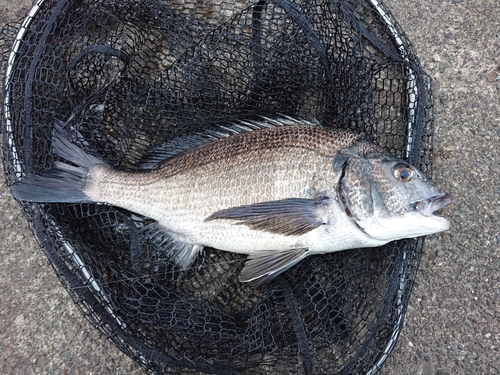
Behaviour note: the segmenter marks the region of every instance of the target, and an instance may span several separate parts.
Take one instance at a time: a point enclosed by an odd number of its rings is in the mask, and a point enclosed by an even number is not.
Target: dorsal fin
[[[287,116],[282,116],[275,119],[264,117],[260,120],[255,120],[239,121],[228,126],[218,126],[214,129],[208,130],[204,132],[176,138],[166,143],[159,145],[143,156],[137,167],[140,169],[154,169],[161,163],[166,160],[193,148],[235,135],[239,134],[267,128],[286,126],[311,125],[316,126],[320,124],[316,121],[312,122],[307,120],[297,119]]]

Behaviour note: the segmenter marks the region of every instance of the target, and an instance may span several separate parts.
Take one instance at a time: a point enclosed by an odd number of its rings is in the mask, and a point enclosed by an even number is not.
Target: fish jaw
[[[422,215],[429,217],[434,217],[432,216],[439,217],[433,213],[451,204],[457,203],[456,202],[455,198],[451,195],[447,193],[442,193],[428,198],[424,200],[415,203],[414,206]]]
[[[437,211],[451,204],[455,204],[455,198],[448,193],[441,193],[433,196],[413,204],[413,209],[401,215],[372,216],[364,220],[360,220],[356,221],[357,225],[368,235],[373,238],[387,242],[405,238],[413,238],[438,233],[449,229],[450,225],[449,221],[442,217],[434,214]]]

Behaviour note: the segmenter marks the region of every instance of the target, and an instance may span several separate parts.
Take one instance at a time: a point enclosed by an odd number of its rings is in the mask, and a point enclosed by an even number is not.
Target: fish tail
[[[89,171],[93,166],[104,163],[102,160],[89,154],[71,142],[64,130],[64,122],[55,119],[53,137],[52,141],[53,153],[67,160],[70,163],[58,161],[54,162],[52,168],[40,175],[29,173],[19,182],[15,184],[11,187],[11,192],[15,198],[26,201],[42,203],[78,203],[92,201],[88,195],[84,192],[87,176]]]

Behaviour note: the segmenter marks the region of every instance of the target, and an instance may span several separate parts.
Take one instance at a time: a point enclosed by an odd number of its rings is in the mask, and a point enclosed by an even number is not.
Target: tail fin
[[[88,154],[70,141],[63,128],[65,124],[62,121],[55,119],[52,143],[53,152],[70,162],[76,165],[76,167],[72,165],[62,162],[55,162],[52,168],[42,175],[29,174],[18,183],[11,187],[11,192],[15,198],[22,200],[41,203],[76,203],[92,201],[83,191],[85,187],[87,174],[92,166],[105,163],[100,159]]]

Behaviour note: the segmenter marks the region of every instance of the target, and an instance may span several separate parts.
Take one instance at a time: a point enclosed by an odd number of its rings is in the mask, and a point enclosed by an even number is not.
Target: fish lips
[[[443,217],[433,214],[437,211],[451,204],[455,203],[455,199],[452,195],[445,193],[441,193],[413,203],[413,211],[408,211],[402,216],[374,216],[364,224],[359,224],[369,236],[386,242],[398,239],[407,238],[413,238],[436,233],[449,229],[450,223]]]
[[[413,207],[423,215],[429,217],[436,217],[435,212],[451,204],[457,203],[455,199],[451,194],[446,193],[442,193],[437,195],[432,196],[424,200],[416,202]]]

